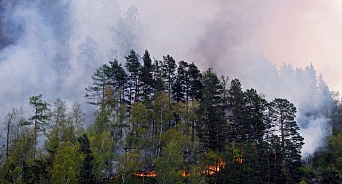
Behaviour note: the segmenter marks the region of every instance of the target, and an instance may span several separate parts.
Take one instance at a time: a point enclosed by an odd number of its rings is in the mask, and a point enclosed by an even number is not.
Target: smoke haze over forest
[[[14,1],[2,0],[0,17],[1,29],[0,38],[5,41],[1,44],[0,65],[0,74],[1,84],[0,93],[1,117],[13,107],[25,106],[29,114],[31,112],[28,106],[29,97],[42,93],[45,100],[52,104],[56,98],[64,99],[70,104],[76,101],[85,104],[85,87],[91,84],[91,76],[98,66],[115,58],[124,63],[124,57],[131,48],[142,54],[146,48],[158,60],[168,53],[178,61],[183,60],[196,63],[203,70],[212,67],[218,74],[241,79],[244,88],[255,88],[269,99],[277,97],[286,98],[295,104],[298,110],[297,119],[302,128],[301,133],[304,137],[303,155],[309,154],[319,147],[325,136],[329,134],[328,119],[318,112],[322,108],[331,109],[332,102],[325,82],[335,91],[341,87],[341,74],[338,69],[342,64],[338,61],[342,56],[338,51],[342,49],[340,44],[342,23],[337,18],[342,12],[342,4],[337,1],[323,1],[313,0],[277,2],[264,1],[206,1],[202,0],[176,1],[164,1],[152,0],[147,2],[143,1],[105,0],[100,1],[92,0],[57,0],[53,1],[35,0],[18,0]]]

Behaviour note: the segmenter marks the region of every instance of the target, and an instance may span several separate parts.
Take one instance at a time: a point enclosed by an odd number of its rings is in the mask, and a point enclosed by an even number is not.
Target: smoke
[[[125,32],[127,37],[134,37],[137,32],[139,24],[137,9],[133,7],[129,8],[127,12],[121,10],[116,1],[110,0],[97,1],[93,0],[78,1],[74,0],[58,0],[54,1],[36,0],[2,0],[0,8],[0,37],[2,45],[0,45],[0,77],[1,81],[0,94],[0,102],[1,108],[0,117],[4,117],[7,111],[15,107],[25,107],[27,115],[33,114],[29,105],[29,98],[34,95],[43,94],[43,99],[51,104],[58,98],[65,100],[69,107],[76,101],[82,104],[89,117],[93,117],[93,107],[86,105],[85,92],[84,88],[92,84],[91,76],[99,65],[123,56],[127,53],[127,48],[123,48],[122,43],[128,43],[131,49],[139,49],[138,44],[135,44],[135,40],[125,40],[121,37]],[[140,29],[139,33],[144,32]],[[139,35],[134,38],[138,39]]]
[[[270,100],[276,97],[287,98],[298,107],[297,119],[306,143],[303,148],[303,155],[312,153],[321,145],[324,138],[329,132],[329,121],[323,114],[319,114],[320,109],[330,109],[331,101],[329,90],[321,77],[317,77],[312,67],[301,69],[282,63],[284,61],[291,63],[296,67],[304,67],[311,63],[329,79],[329,84],[334,84],[335,90],[337,83],[335,79],[336,71],[332,70],[326,71],[323,66],[329,69],[340,64],[325,62],[341,56],[330,45],[329,40],[340,34],[342,26],[336,24],[341,5],[336,1],[332,0],[326,3],[315,0],[273,2],[264,0],[260,1],[211,1],[199,0],[177,1],[165,1],[153,0],[149,1],[105,0],[57,0],[53,1],[35,0],[0,0],[1,5],[0,10],[0,77],[2,84],[0,88],[0,117],[4,117],[5,113],[13,107],[25,106],[30,115],[29,97],[42,93],[45,100],[51,104],[58,98],[66,100],[67,104],[77,101],[84,105],[86,100],[83,96],[85,87],[91,85],[91,76],[98,66],[114,58],[122,59],[131,48],[142,54],[144,49],[148,49],[152,55],[160,57],[169,53],[178,60],[194,61],[203,70],[212,67],[220,74],[241,79],[244,88],[255,88]],[[86,112],[92,112],[91,107],[86,105]],[[339,42],[334,42],[333,46],[340,47]]]
[[[59,4],[57,1],[53,3],[38,2],[34,3],[29,1],[1,1],[5,10],[1,12],[2,21],[12,33],[5,36],[7,40],[11,40],[11,44],[4,48],[1,52],[2,59],[0,63],[2,86],[1,91],[2,97],[1,106],[5,107],[17,105],[28,99],[26,95],[32,95],[38,91],[45,93],[48,91],[54,91],[56,82],[58,77],[56,72],[55,63],[59,49],[58,45],[62,42],[63,33],[61,32],[62,26],[55,26],[58,24],[48,19],[53,17],[63,25],[63,20],[67,21],[61,15],[57,16],[56,9],[65,9],[64,4]],[[47,15],[49,12],[50,16]]]
[[[326,116],[332,109],[333,105],[333,101],[328,87],[323,80],[322,76],[317,77],[316,72],[310,60],[305,60],[308,66],[304,68],[293,68],[291,64],[279,63],[278,64],[271,60],[279,52],[284,52],[298,57],[300,52],[306,51],[302,48],[296,48],[298,43],[302,45],[301,35],[306,38],[309,36],[303,34],[302,29],[307,30],[306,26],[315,21],[311,16],[316,16],[317,13],[315,9],[319,2],[313,1],[285,1],[281,2],[259,1],[222,1],[220,5],[221,7],[213,18],[205,24],[205,30],[198,42],[194,50],[196,60],[202,61],[202,65],[214,68],[218,74],[222,74],[227,75],[231,78],[240,78],[245,88],[253,88],[266,95],[267,100],[271,100],[275,98],[286,98],[293,103],[297,108],[297,122],[302,130],[300,132],[304,139],[305,144],[302,150],[302,156],[307,156],[315,152],[319,147],[323,145],[326,137],[331,134],[331,129],[328,118]],[[265,51],[268,55],[270,50],[272,56],[264,55]],[[294,61],[290,60],[286,62],[297,62],[298,58]],[[312,57],[309,52],[308,58]],[[309,44],[304,46],[312,47]],[[330,8],[328,5],[323,7]],[[292,56],[285,58],[294,58]],[[266,47],[267,51],[263,50]]]
[[[299,116],[297,119],[298,122],[305,123],[308,125],[304,127],[302,125],[300,133],[305,139],[305,144],[302,149],[302,155],[304,158],[311,155],[314,151],[318,149],[318,148],[325,147],[323,142],[326,137],[331,134],[331,127],[329,124],[329,119],[323,116],[321,117],[311,116],[307,117]]]

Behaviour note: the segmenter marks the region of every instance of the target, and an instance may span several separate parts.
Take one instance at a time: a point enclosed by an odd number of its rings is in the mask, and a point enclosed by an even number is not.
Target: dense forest
[[[152,59],[147,49],[141,56],[133,50],[122,61],[114,60],[98,67],[92,77],[92,85],[86,88],[84,92],[89,104],[97,108],[92,124],[85,127],[86,117],[83,108],[78,102],[69,105],[62,99],[58,99],[52,104],[45,102],[43,93],[29,98],[32,109],[30,116],[26,116],[22,108],[13,108],[3,119],[4,144],[0,156],[0,183],[341,183],[342,173],[342,127],[340,122],[342,118],[342,104],[335,93],[330,96],[336,101],[333,109],[321,109],[320,113],[330,118],[329,122],[332,128],[332,135],[327,137],[323,146],[312,155],[302,158],[301,149],[304,144],[304,138],[299,134],[300,129],[296,119],[297,109],[288,99],[278,98],[268,101],[264,95],[254,89],[243,90],[241,81],[237,79],[230,79],[226,76],[218,76],[211,67],[205,71],[200,71],[196,64],[183,61],[176,62],[171,55],[164,56],[162,60]]]

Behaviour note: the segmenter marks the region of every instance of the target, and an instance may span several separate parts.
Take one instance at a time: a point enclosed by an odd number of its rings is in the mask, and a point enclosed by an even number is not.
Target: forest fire
[[[243,159],[241,158],[237,158],[236,161],[241,164],[243,163]]]
[[[208,166],[208,169],[203,171],[203,174],[205,174],[209,176],[212,176],[218,173],[221,169],[225,167],[226,163],[221,160],[218,160],[220,161],[214,163],[214,165],[212,165]],[[155,172],[155,170],[148,170],[144,171],[140,170],[138,171],[133,173],[134,176],[141,177],[157,177],[157,175]],[[189,177],[190,175],[189,171],[185,169],[183,170],[182,171],[182,176],[185,177]],[[242,163],[242,159],[240,158],[236,160],[238,161],[236,162]]]
[[[226,163],[224,162],[221,161],[223,160],[220,160],[217,162],[214,163],[216,164],[209,166],[209,168],[202,173],[205,173],[207,175],[211,176],[217,174],[220,170],[220,169],[225,167]]]
[[[191,175],[185,170],[182,171],[182,176],[185,177],[187,177]]]
[[[141,177],[156,177],[157,175],[154,170],[150,171],[140,171],[133,173],[134,176]]]

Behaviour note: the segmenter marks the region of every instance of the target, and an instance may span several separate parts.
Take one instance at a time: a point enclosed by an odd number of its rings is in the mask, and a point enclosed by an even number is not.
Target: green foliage
[[[235,79],[231,81],[230,89],[229,87],[228,92],[228,105],[227,103],[228,109],[232,112],[228,115],[229,125],[228,132],[228,136],[229,142],[236,142],[238,143],[246,141],[246,137],[245,137],[247,129],[244,127],[246,126],[244,120],[244,112],[246,112],[244,105],[244,94],[242,90],[242,86],[241,82],[237,79]]]
[[[32,128],[28,127],[24,127],[21,131],[18,139],[14,141],[12,146],[11,147],[9,157],[8,159],[8,163],[12,163],[16,166],[20,166],[23,161],[29,162],[33,162],[33,160],[35,152],[35,139],[34,131]]]
[[[194,63],[190,63],[188,66],[188,73],[189,81],[188,92],[188,96],[191,97],[191,101],[203,99],[202,98],[202,89],[203,85],[201,81],[202,76],[201,72],[198,68]]]
[[[93,173],[96,179],[97,180],[98,180],[104,176],[108,175],[109,171],[110,165],[108,165],[115,157],[115,155],[112,148],[113,148],[114,143],[112,138],[109,132],[105,131],[101,133],[99,133],[95,132],[93,127],[89,127],[88,129],[88,133],[87,133],[90,143],[90,148],[92,152],[93,159],[92,163],[93,167]]]
[[[256,90],[252,89],[250,89],[245,92],[244,93],[244,109],[243,113],[245,114],[243,118],[243,125],[240,127],[244,130],[243,131],[239,133],[246,134],[249,136],[247,138],[252,140],[257,144],[263,141],[265,129],[266,129],[264,121],[265,117],[264,113],[267,109],[267,101],[258,95]]]
[[[109,82],[108,76],[107,74],[109,70],[109,68],[108,66],[104,64],[99,67],[92,76],[93,82],[92,86],[90,86],[84,89],[88,92],[84,96],[90,100],[88,103],[97,106],[104,106],[104,99],[105,93],[108,88]]]
[[[43,132],[45,131],[45,127],[47,124],[47,119],[48,121],[50,117],[48,113],[50,109],[48,108],[50,105],[44,101],[43,102],[42,96],[44,95],[40,94],[36,96],[32,96],[30,99],[30,104],[34,109],[34,115],[30,118],[29,119],[31,122],[31,124],[34,124],[35,128],[36,129]]]
[[[281,159],[282,169],[285,176],[286,181],[293,182],[299,182],[301,178],[299,170],[298,170],[301,166],[301,157],[300,153],[303,144],[303,138],[299,134],[299,128],[295,121],[295,117],[296,109],[292,103],[285,99],[274,99],[270,104],[270,109],[271,115],[273,119],[273,122],[278,129],[280,136],[280,150],[279,155]]]
[[[189,80],[188,67],[188,63],[184,61],[180,61],[178,65],[177,74],[176,80],[172,86],[172,97],[173,101],[179,102],[183,102],[188,101],[189,93],[188,88],[189,90]]]
[[[154,93],[158,93],[162,92],[164,87],[164,83],[165,83],[163,79],[162,64],[162,62],[157,60],[155,60],[153,64],[153,74],[154,82],[153,80]]]
[[[162,76],[164,80],[164,91],[167,92],[168,92],[170,100],[171,98],[171,89],[172,85],[175,80],[175,73],[177,66],[175,61],[172,56],[168,55],[167,56],[163,56],[163,61],[161,64]]]
[[[308,184],[306,182],[302,180],[302,181],[298,183],[300,184]]]
[[[336,184],[340,183],[340,176],[337,170],[333,168],[327,168],[320,171],[320,183],[323,183]]]
[[[342,173],[342,134],[338,134],[334,136],[333,135],[330,142],[331,148],[332,157],[334,158],[334,167],[340,172],[338,173]]]
[[[170,111],[168,103],[169,98],[168,97],[167,93],[161,92],[157,94],[156,93],[154,101],[152,103],[152,119],[153,117],[152,124],[152,135],[154,143],[155,144],[160,144],[161,139],[161,135],[169,128],[168,123],[171,119],[172,118],[170,113],[168,112]]]
[[[42,100],[42,94],[40,94],[36,96],[32,96],[30,99],[30,104],[34,109],[34,115],[29,118],[29,122],[26,124],[30,125],[34,125],[34,152],[33,159],[35,159],[36,155],[35,153],[37,144],[38,144],[38,136],[40,132],[46,133],[47,123],[50,117],[49,113],[48,113],[50,109],[48,109],[49,104]]]
[[[56,151],[55,157],[51,172],[52,174],[51,182],[54,183],[58,183],[62,184],[67,183],[77,183],[79,180],[80,173],[79,172],[82,164],[82,160],[83,160],[82,156],[78,151],[80,146],[76,145],[71,144],[73,143],[67,142],[62,142],[59,146]]]
[[[51,116],[52,123],[51,125],[51,129],[52,133],[50,135],[54,135],[58,137],[57,138],[53,138],[50,136],[47,137],[50,138],[55,139],[59,139],[60,141],[76,143],[76,138],[79,132],[82,132],[82,121],[83,115],[81,109],[74,109],[78,107],[73,106],[72,113],[74,114],[68,115],[68,110],[64,101],[60,99],[57,99],[55,103],[55,109],[52,111]]]
[[[129,105],[132,105],[134,102],[139,101],[140,91],[139,80],[139,73],[141,69],[141,65],[139,61],[139,55],[133,50],[131,50],[129,55],[125,57],[126,61],[125,66],[126,68],[129,73],[128,87],[129,95],[128,97]]]
[[[310,165],[304,165],[300,168],[302,175],[302,181],[300,182],[307,183],[311,183],[317,181],[318,181],[319,177],[319,175],[318,171],[314,170]]]
[[[203,175],[202,171],[198,165],[192,165],[190,168],[189,176],[185,179],[185,183],[190,184],[204,184],[206,183],[204,173]]]
[[[142,165],[142,161],[140,152],[137,150],[129,150],[131,151],[126,150],[129,151],[125,153],[120,157],[120,161],[117,169],[121,176],[122,182],[122,183],[126,183],[126,182],[130,183],[133,179],[134,181],[133,173],[137,172],[141,165]]]
[[[36,159],[33,164],[28,167],[31,170],[27,171],[26,172],[23,168],[23,175],[26,173],[32,172],[32,181],[34,181],[40,183],[46,183],[50,181],[50,174],[49,172],[50,166],[49,166],[47,161],[43,158],[39,159]]]
[[[224,89],[219,80],[216,74],[210,69],[203,74],[202,81],[203,86],[202,95],[202,100],[200,101],[200,105],[198,110],[199,120],[197,128],[199,138],[200,138],[204,146],[204,149],[218,150],[222,150],[224,146],[225,140],[225,133],[226,125],[225,108],[223,103],[223,99],[221,95]]]
[[[129,148],[146,148],[148,145],[145,144],[149,142],[148,139],[148,131],[150,128],[148,124],[148,112],[145,106],[140,102],[137,102],[133,104],[131,112],[130,125],[130,133],[127,138],[129,140],[127,140]]]
[[[94,158],[93,157],[92,152],[90,148],[90,143],[88,138],[86,134],[82,134],[84,135],[78,138],[78,140],[79,146],[80,144],[79,152],[83,157],[82,165],[80,169],[80,177],[79,182],[85,184],[89,184],[94,183],[96,182],[95,177],[93,173],[93,166],[92,162]]]
[[[6,184],[13,183],[25,183],[22,180],[23,177],[22,172],[23,174],[22,169],[21,167],[17,167],[12,163],[8,164],[3,165],[1,175],[2,173],[2,183]]]
[[[151,58],[149,53],[146,49],[142,58],[143,62],[143,66],[141,68],[140,75],[139,79],[140,77],[141,94],[138,95],[142,96],[142,100],[146,106],[149,104],[153,96],[154,85],[153,74],[153,67]]]
[[[173,129],[171,129],[162,134],[162,148],[161,157],[157,158],[156,163],[156,168],[158,177],[157,178],[158,183],[182,183],[183,179],[182,175],[182,171],[185,167],[183,159],[184,159],[184,153],[186,149],[190,147],[189,142],[190,144],[190,137],[182,134]]]

